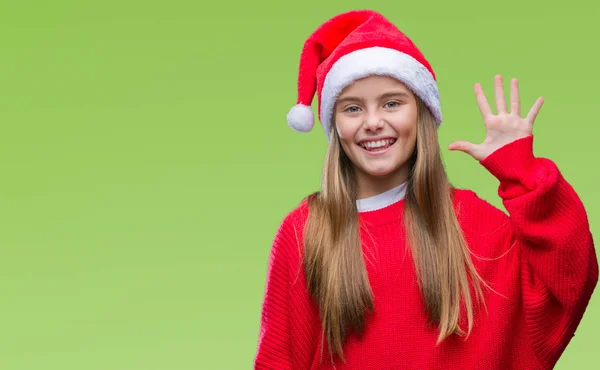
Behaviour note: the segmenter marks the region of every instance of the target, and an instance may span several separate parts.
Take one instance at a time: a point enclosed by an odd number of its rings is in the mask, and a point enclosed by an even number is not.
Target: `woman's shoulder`
[[[292,223],[296,225],[301,225],[305,223],[308,217],[309,205],[310,197],[311,199],[314,195],[310,195],[303,198],[292,207],[287,213],[285,217],[285,220]]]
[[[486,219],[491,222],[495,220],[501,222],[506,222],[508,215],[503,211],[489,202],[472,189],[467,189],[453,188],[453,198],[458,217],[464,219]]]
[[[514,238],[514,231],[508,215],[502,210],[490,203],[476,192],[470,189],[454,189],[455,212],[462,231],[473,257],[473,261],[484,275],[489,273],[496,274],[500,266],[496,262],[504,264],[513,262],[515,254],[507,254],[512,250]]]
[[[312,194],[303,198],[298,202],[290,209],[286,212],[281,222],[279,227],[281,231],[288,230],[292,230],[296,233],[301,233],[308,218],[309,204],[309,199],[315,195]]]
[[[286,212],[280,222],[274,237],[271,249],[271,256],[279,256],[279,261],[283,261],[291,266],[300,264],[302,252],[304,228],[308,217],[309,202],[308,196],[302,199],[294,206]]]
[[[475,205],[485,207],[495,207],[487,201],[475,191],[471,189],[467,188],[459,188],[455,187],[451,189],[453,193],[452,193],[454,200],[460,203],[465,204]]]

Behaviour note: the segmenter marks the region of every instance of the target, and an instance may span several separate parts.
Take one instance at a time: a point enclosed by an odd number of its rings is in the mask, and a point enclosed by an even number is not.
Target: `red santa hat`
[[[301,53],[298,80],[297,103],[287,114],[288,125],[293,129],[300,132],[308,132],[314,127],[314,118],[311,106],[316,91],[319,99],[318,112],[320,121],[328,140],[332,123],[332,115],[336,100],[343,89],[358,79],[371,75],[383,75],[393,77],[404,83],[413,93],[421,98],[433,115],[438,126],[442,120],[439,93],[434,72],[429,63],[413,42],[381,14],[370,10],[354,10],[332,17],[313,32],[306,41]]]

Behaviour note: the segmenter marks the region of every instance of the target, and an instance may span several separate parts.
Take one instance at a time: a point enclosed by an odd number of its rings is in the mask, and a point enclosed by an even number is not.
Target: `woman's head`
[[[288,125],[296,131],[307,132],[314,127],[314,119],[311,107],[314,96],[318,94],[319,118],[328,140],[334,122],[333,118],[336,104],[342,91],[354,83],[366,77],[374,75],[385,75],[400,81],[422,100],[429,109],[437,126],[442,122],[442,117],[439,93],[435,74],[430,64],[412,40],[379,13],[369,10],[356,10],[340,14],[330,19],[319,27],[308,37],[301,52],[298,79],[297,101],[287,115]]]
[[[370,75],[354,82],[343,90],[336,101],[333,115],[334,119],[333,135],[337,134],[342,149],[355,168],[361,198],[378,192],[378,184],[385,183],[384,186],[395,186],[407,180],[410,168],[410,163],[416,144],[418,121],[419,100],[405,84],[394,78],[386,76]]]

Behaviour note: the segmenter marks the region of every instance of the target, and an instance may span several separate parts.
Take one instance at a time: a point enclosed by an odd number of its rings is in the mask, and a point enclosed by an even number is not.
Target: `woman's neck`
[[[357,199],[359,200],[376,196],[391,190],[405,183],[408,178],[408,172],[403,167],[400,170],[388,175],[382,176],[374,176],[359,172],[357,174],[358,190]]]

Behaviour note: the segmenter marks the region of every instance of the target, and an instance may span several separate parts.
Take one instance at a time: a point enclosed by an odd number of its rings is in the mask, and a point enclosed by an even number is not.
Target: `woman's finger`
[[[528,121],[532,124],[534,123],[537,116],[542,106],[544,101],[544,97],[539,97],[534,104],[530,110],[526,117],[527,121]]]
[[[511,81],[511,112],[509,113],[516,115],[520,117],[520,101],[518,85],[518,81],[515,77]]]
[[[506,105],[503,86],[503,81],[501,75],[497,75],[496,74],[494,83],[495,89],[495,97],[497,113],[498,115],[506,113]]]
[[[481,85],[479,83],[475,84],[474,89],[478,106],[481,114],[484,119],[493,114],[490,106]]]

